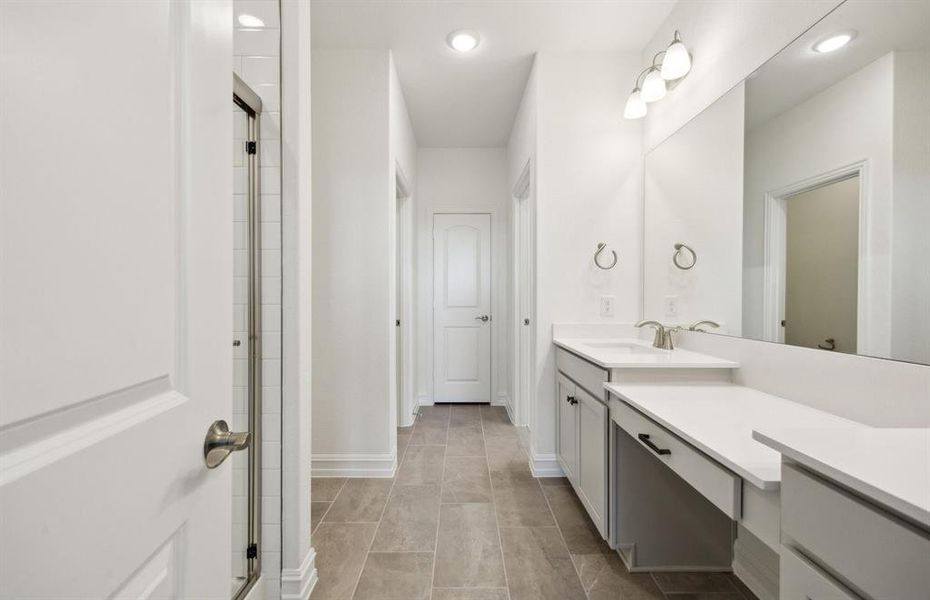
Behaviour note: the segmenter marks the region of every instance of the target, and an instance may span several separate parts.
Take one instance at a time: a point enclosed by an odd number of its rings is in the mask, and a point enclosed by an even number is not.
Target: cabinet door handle
[[[568,396],[567,395],[566,400],[569,404],[574,405],[578,403],[574,396]]]
[[[637,437],[642,442],[657,454],[660,455],[670,455],[672,451],[666,448],[662,448],[658,447],[655,443],[651,441],[649,434],[640,433]]]

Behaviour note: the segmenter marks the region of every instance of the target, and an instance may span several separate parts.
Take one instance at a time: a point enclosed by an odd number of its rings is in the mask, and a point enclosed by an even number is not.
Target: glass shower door
[[[261,309],[259,160],[258,139],[261,102],[256,94],[234,74],[233,141],[233,317],[232,330],[233,362],[233,410],[231,430],[251,432],[251,441],[248,449],[231,455],[233,473],[232,502],[232,567],[231,598],[244,598],[260,575],[261,480],[261,356],[260,321]]]

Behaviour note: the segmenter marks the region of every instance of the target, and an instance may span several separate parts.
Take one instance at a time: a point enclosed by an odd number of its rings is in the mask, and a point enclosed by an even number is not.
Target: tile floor
[[[651,600],[753,600],[753,596],[733,575],[688,573],[630,574],[594,529],[568,482],[563,478],[534,479],[529,471],[523,429],[512,427],[503,408],[484,405],[439,405],[422,409],[414,427],[398,429],[399,468],[394,479],[312,479],[312,535],[319,575],[311,600],[428,600],[560,600],[583,599]]]

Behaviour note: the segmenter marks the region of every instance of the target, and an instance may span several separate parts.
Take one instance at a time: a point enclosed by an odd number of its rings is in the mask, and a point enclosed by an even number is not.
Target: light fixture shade
[[[685,76],[690,71],[692,64],[690,53],[687,48],[681,41],[676,34],[676,38],[666,51],[661,68],[661,77],[666,80],[670,81],[678,79]]]
[[[624,119],[632,120],[641,118],[645,116],[647,112],[647,106],[641,95],[640,89],[636,87],[630,95],[626,103],[623,115]]]
[[[665,97],[667,89],[665,80],[658,69],[652,68],[646,76],[642,84],[641,93],[642,100],[648,103],[657,101]]]

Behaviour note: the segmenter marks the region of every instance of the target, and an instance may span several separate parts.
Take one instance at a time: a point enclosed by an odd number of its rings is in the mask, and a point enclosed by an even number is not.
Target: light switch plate
[[[678,295],[667,295],[664,297],[665,301],[665,317],[674,317],[678,315]]]
[[[600,298],[600,317],[614,317],[614,308],[615,296],[611,295],[601,295]]]

